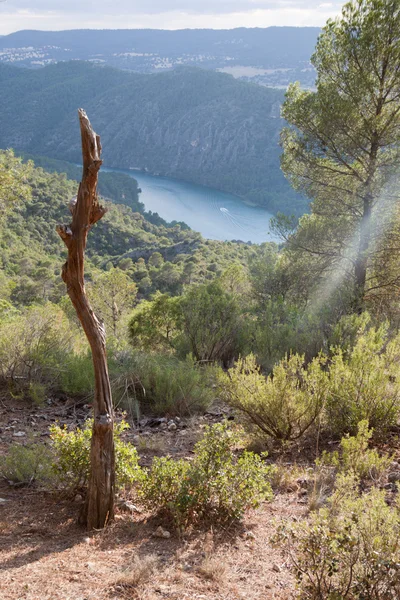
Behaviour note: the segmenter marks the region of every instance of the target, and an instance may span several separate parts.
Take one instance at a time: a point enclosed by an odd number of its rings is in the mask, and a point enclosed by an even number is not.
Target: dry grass
[[[146,436],[140,435],[137,444],[137,448],[139,452],[151,452],[157,454],[165,454],[167,449],[166,440],[162,437],[154,436]]]
[[[275,492],[286,493],[297,492],[301,487],[300,481],[305,479],[308,477],[308,473],[305,468],[295,464],[286,464],[283,462],[278,461],[275,463],[276,469],[271,479],[271,484]]]
[[[115,591],[129,591],[137,588],[150,580],[157,569],[158,559],[155,555],[151,554],[150,555],[140,556],[136,555],[133,560],[131,565],[126,567],[122,576],[115,582]]]
[[[220,583],[220,584],[225,580],[227,572],[227,566],[224,561],[223,557],[214,555],[209,555],[202,561],[198,568],[198,573],[203,577],[208,580]]]
[[[325,504],[333,489],[336,477],[334,469],[322,467],[316,471],[310,486],[308,498],[308,505],[309,511],[317,511]]]

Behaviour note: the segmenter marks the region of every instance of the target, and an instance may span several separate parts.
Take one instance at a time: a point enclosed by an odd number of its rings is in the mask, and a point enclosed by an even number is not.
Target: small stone
[[[176,423],[173,421],[172,421],[168,424],[168,430],[170,431],[174,431],[178,428],[177,427]]]
[[[254,533],[250,531],[246,531],[245,533],[245,537],[249,539],[256,539],[256,537]]]
[[[119,508],[124,511],[126,512],[135,513],[133,512],[141,513],[141,510],[136,507],[132,502],[128,501],[123,501],[119,503]]]
[[[180,436],[186,436],[187,434],[187,430],[180,430],[179,433]]]
[[[166,430],[168,427],[167,423],[163,422],[162,422],[159,427],[161,431],[162,430]]]
[[[272,570],[276,572],[280,573],[282,569],[281,568],[278,564],[274,563],[272,566]]]
[[[308,485],[308,480],[305,478],[298,478],[297,480],[297,484],[303,489],[307,489]]]
[[[170,538],[171,535],[170,532],[164,529],[160,526],[159,526],[154,533],[154,537],[162,538],[166,539]]]
[[[175,417],[175,422],[179,424],[181,422],[181,418],[179,417]]]
[[[13,435],[15,437],[23,437],[27,434],[26,433],[22,431],[17,431],[19,432],[14,432]]]
[[[400,481],[400,471],[394,471],[388,474],[388,480],[390,483],[394,483]]]
[[[90,544],[91,544],[91,538],[89,537],[85,537],[83,541],[85,542],[83,543]]]
[[[76,494],[75,499],[74,497],[74,502],[77,503],[81,503],[83,500],[83,498],[81,494]]]
[[[8,500],[3,498],[0,498],[0,504],[2,504],[8,502]]]

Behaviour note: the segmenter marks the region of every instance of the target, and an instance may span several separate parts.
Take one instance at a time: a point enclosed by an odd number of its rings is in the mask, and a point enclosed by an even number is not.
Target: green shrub
[[[205,410],[210,404],[214,397],[212,386],[216,371],[216,367],[196,365],[190,356],[181,361],[171,355],[157,355],[138,352],[126,357],[119,368],[119,374],[115,376],[116,370],[113,366],[112,380],[113,393],[116,404],[121,404],[125,408],[131,410],[133,405],[135,411],[137,402],[147,411],[153,411],[158,414],[185,415]]]
[[[28,388],[28,393],[30,397],[34,404],[40,406],[44,405],[46,397],[46,386],[39,382],[35,381],[30,381]]]
[[[216,280],[209,283],[188,286],[181,297],[170,297],[166,294],[156,293],[151,302],[143,302],[133,311],[129,325],[130,338],[133,345],[148,350],[176,350],[179,356],[183,357],[191,353],[197,361],[218,362],[226,363],[239,355],[243,340],[242,335],[243,320],[241,313],[239,298],[225,289],[222,281]],[[230,277],[228,272],[224,283],[228,287]],[[235,273],[231,271],[231,276]]]
[[[57,425],[52,425],[50,429],[52,450],[53,450],[53,472],[59,486],[70,491],[86,488],[90,471],[90,449],[93,421],[91,419],[86,421],[83,429],[78,428],[74,431],[70,431]],[[130,486],[140,481],[142,477],[142,471],[138,463],[138,454],[134,446],[121,440],[121,435],[130,426],[123,421],[115,425],[114,431],[115,447],[116,479],[116,487],[121,488],[125,486]]]
[[[86,396],[92,394],[94,387],[94,374],[92,358],[90,354],[81,354],[71,353],[60,367],[61,375],[61,387],[62,391],[68,394],[80,396]]]
[[[331,453],[324,451],[321,457],[317,462],[317,466],[321,467],[328,466],[332,466],[342,473],[352,473],[361,478],[370,478],[374,480],[379,479],[389,466],[394,457],[388,456],[380,456],[376,449],[369,449],[368,444],[373,434],[373,430],[368,428],[368,421],[364,420],[358,424],[358,431],[356,436],[345,435],[340,442],[341,449],[341,453],[336,451]]]
[[[347,433],[356,434],[359,421],[367,420],[377,435],[381,435],[391,426],[396,424],[400,413],[399,338],[388,341],[386,328],[382,327],[377,330],[373,328],[359,336],[353,347],[346,354],[339,348],[334,349],[329,368],[329,391],[326,404],[326,425],[333,435],[340,437]]]
[[[197,361],[218,362],[227,364],[239,356],[242,344],[241,334],[243,325],[243,318],[241,314],[239,301],[235,294],[227,292],[223,287],[220,281],[216,280],[208,284],[188,287],[183,296],[180,304],[181,312],[182,344],[179,350],[185,354],[190,351]]]
[[[0,459],[0,472],[3,477],[14,484],[29,485],[37,481],[45,481],[51,479],[51,473],[52,455],[49,449],[43,444],[37,443],[33,443],[25,446],[13,444],[6,455]]]
[[[265,464],[260,456],[245,451],[237,460],[231,450],[237,439],[226,424],[217,424],[207,428],[204,436],[195,446],[193,459],[189,462],[182,459],[176,461],[169,458],[155,458],[142,486],[142,496],[145,503],[150,509],[166,513],[173,518],[177,526],[184,527],[202,520],[224,522],[241,518],[246,509],[258,506],[262,500],[271,498],[272,494],[268,478],[272,475],[273,468]]]
[[[17,391],[24,391],[29,394],[31,384],[34,400],[38,389],[34,385],[41,385],[47,388],[54,389],[59,387],[60,373],[60,368],[66,357],[73,350],[73,337],[70,330],[70,326],[63,311],[50,303],[43,306],[34,306],[27,309],[21,314],[15,315],[0,321],[0,379],[9,384]]]
[[[372,326],[372,320],[370,315],[367,311],[360,314],[353,314],[342,317],[333,330],[332,334],[330,337],[330,345],[335,348],[340,347],[345,354],[346,354],[352,350],[356,344],[360,336],[365,334]]]
[[[249,357],[239,360],[233,368],[221,376],[221,394],[228,404],[240,411],[248,428],[252,431],[261,431],[265,434],[281,441],[294,440],[300,438],[317,420],[322,411],[327,393],[328,382],[327,377],[322,368],[326,361],[321,357],[315,358],[308,366],[304,366],[304,357],[297,355],[293,355],[282,360],[273,370],[272,376],[263,377],[253,355]]]
[[[298,580],[298,598],[312,600],[395,600],[400,597],[400,519],[398,507],[389,507],[385,500],[385,492],[374,487],[369,493],[360,496],[357,489],[359,483],[353,476],[339,477],[335,491],[326,506],[310,516],[310,520],[281,526],[275,540],[285,548],[291,559],[293,570]]]
[[[355,326],[360,323],[360,333],[354,339],[354,343],[348,341],[345,352],[340,348],[333,348],[329,358],[321,354],[305,366],[304,357],[296,354],[282,360],[274,367],[272,375],[265,378],[261,373],[253,356],[240,360],[228,373],[221,376],[221,394],[228,404],[239,410],[250,429],[259,431],[278,440],[298,440],[316,421],[334,437],[340,438],[347,434],[356,434],[358,422],[367,420],[377,435],[381,435],[398,422],[400,414],[400,335],[388,341],[387,328],[383,326],[378,329],[371,328],[364,332],[369,320],[360,318],[351,323]]]

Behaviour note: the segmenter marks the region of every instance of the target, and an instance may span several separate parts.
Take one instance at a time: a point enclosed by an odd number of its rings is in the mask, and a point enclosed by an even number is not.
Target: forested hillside
[[[207,29],[170,31],[166,30],[100,30],[44,31],[20,31],[0,38],[0,61],[22,66],[36,68],[60,61],[77,60],[88,60],[115,67],[145,73],[155,72],[185,65],[213,69],[236,69],[237,76],[249,78],[267,85],[285,86],[296,79],[309,86],[314,85],[315,73],[309,62],[320,29],[313,27],[270,27],[266,28],[239,28],[231,30],[221,30]]]
[[[68,62],[33,71],[16,69],[3,64],[0,68],[0,101],[2,108],[0,115],[0,148],[12,147],[18,150],[75,162],[79,161],[80,149],[74,127],[76,106],[85,106],[104,141],[104,161],[107,166],[146,169],[153,173],[171,176],[230,192],[273,211],[299,215],[306,211],[306,201],[292,191],[279,168],[279,133],[283,123],[280,117],[280,105],[283,99],[282,92],[239,81],[228,75],[197,69],[185,68],[154,75],[140,75],[78,62]]]
[[[400,5],[398,0],[352,0],[324,27],[311,62],[317,73],[315,90],[290,84],[282,105],[283,123],[275,109],[283,99],[279,92],[240,82],[226,75],[186,68],[155,75],[139,75],[73,61],[25,72],[2,64],[0,71],[0,143],[16,148],[0,151],[0,500],[1,600],[56,600],[94,598],[101,600],[156,600],[161,597],[183,600],[396,600],[400,599],[400,205]],[[103,153],[108,164],[138,167],[205,181],[276,208],[295,207],[277,175],[278,134],[282,148],[281,169],[296,192],[310,201],[309,210],[298,219],[277,214],[272,225],[282,244],[208,241],[182,223],[167,223],[143,210],[136,181],[113,173],[101,176]],[[81,144],[75,110],[77,102],[88,108],[95,130],[84,110],[78,110]],[[61,160],[81,162],[83,166],[79,188],[77,167]],[[34,163],[17,152],[43,154]]]
[[[202,239],[200,235],[184,226],[165,223],[155,215],[149,215],[161,224],[155,225],[149,222],[144,215],[134,212],[135,208],[117,204],[120,188],[113,179],[120,183],[119,174],[108,174],[103,174],[104,180],[109,186],[100,184],[100,188],[108,191],[106,197],[114,202],[108,204],[110,209],[104,220],[97,227],[88,249],[88,261],[87,276],[91,280],[103,270],[119,267],[136,283],[140,297],[148,297],[157,290],[178,294],[186,283],[212,280],[234,261],[241,265],[258,250],[245,244],[216,242]],[[67,180],[64,174],[48,173],[41,168],[34,168],[33,163],[23,164],[9,152],[0,154],[0,168],[9,173],[13,171],[23,174],[26,195],[1,222],[2,299],[17,307],[47,301],[58,302],[66,291],[59,275],[64,253],[56,231],[56,225],[66,219],[68,201],[77,194],[77,181]]]

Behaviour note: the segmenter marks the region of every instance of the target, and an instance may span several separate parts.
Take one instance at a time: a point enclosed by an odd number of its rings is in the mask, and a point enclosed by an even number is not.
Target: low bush
[[[17,444],[13,444],[6,455],[0,459],[0,473],[6,480],[14,484],[25,485],[30,485],[36,482],[43,482],[51,479],[52,473],[51,469],[52,461],[52,455],[49,449],[44,444],[36,443],[32,443],[25,446]]]
[[[35,400],[35,392],[42,386],[47,389],[54,389],[59,387],[60,381],[60,367],[68,354],[73,350],[73,338],[68,321],[63,311],[54,305],[49,303],[43,306],[34,306],[27,309],[21,314],[13,315],[0,321],[0,379],[8,384],[14,393],[26,392],[28,396],[31,388]],[[39,397],[44,396],[40,392]]]
[[[373,434],[373,430],[368,428],[368,421],[364,420],[358,424],[358,431],[356,436],[345,435],[340,442],[341,449],[340,453],[336,451],[331,453],[324,451],[321,457],[317,462],[317,467],[331,466],[341,473],[352,473],[362,479],[367,478],[374,480],[380,479],[382,475],[389,467],[393,459],[391,456],[380,456],[376,449],[369,449],[368,444]]]
[[[94,386],[94,374],[92,358],[89,353],[80,354],[72,353],[69,356],[65,357],[65,362],[60,366],[61,380],[61,388],[64,393],[82,397],[88,396],[93,392]]]
[[[298,599],[306,600],[394,600],[400,597],[400,524],[399,508],[388,506],[385,500],[385,492],[374,487],[366,494],[360,496],[358,492],[358,480],[352,476],[340,476],[334,492],[323,509],[311,514],[310,520],[281,526],[275,539],[288,552],[298,584]]]
[[[74,431],[70,431],[57,425],[53,425],[50,429],[53,457],[52,470],[58,486],[71,492],[83,489],[87,486],[90,470],[90,449],[93,421],[87,420],[83,429],[78,428]],[[134,446],[121,440],[121,435],[130,426],[123,421],[114,426],[116,477],[116,488],[121,488],[132,485],[141,481],[143,473],[138,463],[138,454]]]
[[[252,431],[259,431],[280,441],[297,440],[318,420],[324,405],[328,389],[328,379],[322,368],[326,361],[321,357],[317,357],[308,365],[304,366],[304,357],[296,354],[282,360],[273,370],[272,376],[264,377],[256,363],[254,356],[249,357],[239,360],[236,365],[220,378],[221,395],[229,405],[240,411],[248,428]]]
[[[345,352],[340,347],[332,348],[330,356],[321,354],[305,366],[303,356],[295,354],[281,360],[274,368],[272,374],[265,378],[252,355],[238,361],[236,365],[221,377],[221,394],[228,404],[240,411],[249,429],[260,432],[281,441],[300,439],[315,422],[337,440],[347,434],[356,435],[359,421],[368,421],[376,436],[380,436],[397,423],[400,416],[400,335],[389,340],[386,327],[366,329],[368,318],[350,323],[351,331]],[[359,334],[354,333],[354,328],[360,324]]]
[[[399,337],[388,342],[386,328],[382,327],[377,330],[373,328],[359,336],[353,347],[349,349],[346,356],[340,348],[335,348],[330,362],[329,373],[329,392],[326,405],[326,421],[327,427],[334,436],[340,437],[347,433],[356,434],[359,421],[367,420],[378,436],[385,433],[389,427],[397,423],[400,412],[400,374],[398,358],[399,352]]]
[[[216,373],[217,367],[196,365],[192,358],[188,357],[182,361],[171,355],[157,355],[138,352],[133,354],[127,354],[121,362],[119,367],[113,367],[113,379],[112,383],[115,402],[130,411],[137,412],[137,404],[148,412],[154,412],[158,414],[185,415],[203,411],[210,405],[214,397],[212,386]]]
[[[142,497],[148,508],[165,513],[172,517],[176,525],[181,528],[200,521],[219,522],[240,519],[246,509],[258,506],[262,500],[270,499],[272,495],[269,479],[274,468],[266,465],[260,456],[245,451],[239,458],[235,458],[232,449],[236,442],[236,437],[226,424],[217,424],[207,428],[204,436],[195,446],[193,459],[189,462],[184,460],[174,460],[166,457],[154,459],[152,466],[142,485]]]

